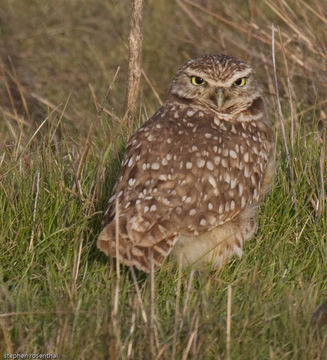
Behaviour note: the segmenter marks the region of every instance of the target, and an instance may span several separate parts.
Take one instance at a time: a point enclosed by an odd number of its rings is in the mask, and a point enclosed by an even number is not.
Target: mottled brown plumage
[[[257,84],[252,68],[246,63],[225,55],[207,55],[187,62],[177,73],[165,103],[128,141],[125,157],[122,163],[121,175],[115,186],[104,219],[104,227],[98,238],[98,247],[108,255],[116,256],[116,241],[115,226],[116,202],[119,202],[119,257],[123,263],[133,265],[148,273],[150,268],[149,252],[151,248],[155,269],[160,266],[171,251],[178,258],[183,258],[183,263],[199,265],[210,263],[218,268],[234,254],[241,256],[244,242],[252,237],[256,230],[255,213],[258,205],[269,188],[272,175],[273,132],[266,112],[261,90]]]

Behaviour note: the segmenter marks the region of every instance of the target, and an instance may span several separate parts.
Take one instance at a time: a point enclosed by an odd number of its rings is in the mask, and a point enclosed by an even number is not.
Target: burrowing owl
[[[107,255],[116,256],[116,203],[119,208],[119,258],[122,263],[134,266],[149,273],[151,257],[155,270],[161,265],[170,252],[187,264],[204,265],[210,263],[215,267],[219,267],[234,254],[241,256],[244,242],[252,237],[256,230],[255,214],[258,206],[269,187],[273,171],[273,131],[267,115],[261,89],[258,85],[252,68],[244,62],[229,56],[218,54],[202,56],[189,61],[179,69],[174,79],[166,101],[154,115],[138,129],[128,142],[120,176],[114,188],[104,219],[104,227],[98,238],[97,245]]]

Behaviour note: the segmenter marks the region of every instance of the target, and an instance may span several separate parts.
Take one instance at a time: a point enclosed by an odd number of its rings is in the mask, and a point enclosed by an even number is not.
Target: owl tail
[[[174,244],[175,236],[169,236],[155,243],[150,241],[151,231],[148,231],[146,235],[141,232],[138,233],[124,222],[120,222],[119,227],[119,235],[117,240],[116,233],[116,225],[114,220],[105,226],[99,235],[97,241],[97,247],[108,256],[115,257],[118,255],[120,262],[128,266],[134,266],[143,272],[150,273],[152,258],[153,265],[155,272],[160,267],[170,252]],[[143,240],[146,236],[148,241],[140,241],[143,234]],[[157,234],[155,227],[153,231]],[[132,240],[128,234],[129,232],[132,238]]]

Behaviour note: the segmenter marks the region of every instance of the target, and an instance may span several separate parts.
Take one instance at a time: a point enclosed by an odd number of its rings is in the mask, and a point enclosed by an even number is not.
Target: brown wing
[[[232,219],[247,206],[258,202],[261,185],[269,154],[268,137],[264,128],[259,129],[257,124],[226,121],[200,111],[188,110],[172,106],[160,110],[147,122],[143,125],[129,141],[122,165],[122,172],[110,201],[109,208],[104,220],[104,228],[98,239],[98,247],[108,255],[115,255],[115,200],[119,201],[119,250],[122,261],[128,264],[133,264],[145,271],[149,269],[149,248],[153,250],[155,266],[159,266],[168,254],[179,234],[196,234],[210,230]]]
[[[173,216],[176,202],[168,204],[169,200],[164,194],[169,194],[175,186],[173,178],[164,171],[171,163],[174,146],[171,140],[174,136],[174,124],[169,124],[160,117],[162,113],[160,110],[137,131],[128,142],[125,155],[122,164],[121,174],[113,190],[113,194],[109,200],[109,205],[103,221],[104,227],[98,238],[98,247],[108,255],[115,256],[116,250],[115,219],[117,199],[119,206],[119,251],[122,263],[134,265],[147,273],[150,267],[149,262],[149,252],[152,248],[155,267],[159,266],[167,256],[173,246],[177,233],[171,230],[170,220]]]

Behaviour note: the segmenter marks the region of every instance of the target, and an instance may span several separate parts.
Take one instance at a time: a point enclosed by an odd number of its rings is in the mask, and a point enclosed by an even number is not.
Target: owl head
[[[176,96],[182,100],[187,100],[209,108],[219,113],[234,114],[244,110],[261,96],[261,90],[258,86],[255,76],[254,70],[246,63],[230,56],[219,54],[205,55],[191,60],[186,63],[178,70],[171,86],[170,93]]]

